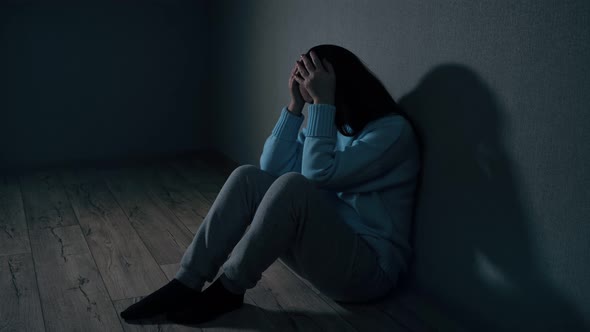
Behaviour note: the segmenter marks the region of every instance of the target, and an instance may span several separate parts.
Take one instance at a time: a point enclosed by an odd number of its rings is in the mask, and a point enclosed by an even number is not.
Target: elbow
[[[275,175],[276,171],[271,168],[269,164],[260,162],[260,168],[261,170],[273,175]]]
[[[272,173],[272,163],[270,162],[271,160],[270,158],[266,158],[263,154],[263,156],[261,156],[259,160],[260,168],[262,170],[267,172]]]
[[[268,172],[269,170],[268,163],[266,162],[262,159],[261,158],[259,162],[260,168],[261,170],[266,171]]]

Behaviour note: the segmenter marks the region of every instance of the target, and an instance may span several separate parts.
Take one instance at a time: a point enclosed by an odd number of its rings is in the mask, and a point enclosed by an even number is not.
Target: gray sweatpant
[[[276,259],[280,259],[299,275],[312,283],[319,291],[336,301],[349,302],[368,301],[385,295],[394,285],[377,263],[376,253],[337,215],[327,192],[318,188],[300,173],[290,172],[277,178],[253,165],[242,165],[235,169],[225,183],[182,258],[180,266],[175,278],[193,288],[201,290],[205,281],[212,282],[221,267],[226,277],[221,280],[226,287],[237,293],[244,292],[257,284],[262,274]]]

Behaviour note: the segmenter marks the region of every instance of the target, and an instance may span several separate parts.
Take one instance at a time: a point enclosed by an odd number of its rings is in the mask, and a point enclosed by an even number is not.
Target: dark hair
[[[341,134],[347,136],[356,136],[369,122],[391,114],[398,114],[409,120],[407,115],[395,101],[381,82],[356,55],[344,48],[336,45],[322,44],[313,47],[306,53],[309,57],[312,50],[317,54],[320,59],[327,59],[332,65],[336,74],[335,104],[336,108],[335,124]]]

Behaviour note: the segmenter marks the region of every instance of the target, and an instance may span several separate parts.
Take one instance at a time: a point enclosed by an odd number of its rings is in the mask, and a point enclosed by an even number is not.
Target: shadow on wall
[[[519,180],[514,163],[504,150],[502,136],[505,117],[488,87],[474,72],[462,65],[445,64],[432,69],[414,90],[399,100],[415,125],[422,144],[423,169],[417,200],[413,237],[415,254],[409,278],[415,287],[434,301],[460,325],[470,330],[562,330],[566,326],[571,330],[582,330],[584,325],[583,317],[544,275],[541,265],[537,260],[540,255],[534,254],[527,229],[534,221],[527,214],[523,205],[524,198],[519,189]]]

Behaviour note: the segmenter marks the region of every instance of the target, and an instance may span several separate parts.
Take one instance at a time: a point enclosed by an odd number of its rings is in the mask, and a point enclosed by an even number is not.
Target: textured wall
[[[201,130],[208,114],[202,103],[205,80],[209,76],[203,74],[205,54],[208,48],[207,10],[199,2],[185,1],[1,1],[0,9],[0,168],[29,167],[72,161],[154,155],[197,148],[203,145],[206,134]]]
[[[215,138],[218,149],[238,162],[257,164],[263,145],[288,98],[288,75],[298,55],[314,45],[324,43],[340,44],[359,55],[381,79],[395,98],[403,103],[416,123],[423,141],[425,165],[418,203],[415,232],[416,257],[412,279],[421,290],[436,299],[463,328],[477,330],[549,330],[566,325],[572,330],[590,328],[590,206],[588,200],[590,153],[590,4],[587,0],[497,1],[399,1],[227,1],[219,1],[218,17],[225,22],[219,35],[217,89]]]

